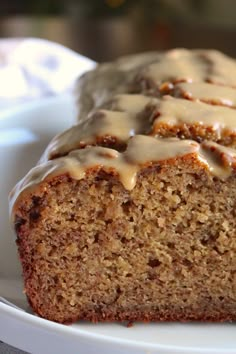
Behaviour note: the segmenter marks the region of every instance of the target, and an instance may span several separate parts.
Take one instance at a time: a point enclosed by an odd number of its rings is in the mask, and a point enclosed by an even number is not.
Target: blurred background
[[[38,37],[48,39],[64,45],[99,62],[109,60],[121,55],[151,50],[161,50],[176,47],[199,48],[215,48],[223,51],[228,54],[236,57],[236,48],[235,44],[236,34],[236,0],[230,0],[91,0],[0,0],[0,37]]]

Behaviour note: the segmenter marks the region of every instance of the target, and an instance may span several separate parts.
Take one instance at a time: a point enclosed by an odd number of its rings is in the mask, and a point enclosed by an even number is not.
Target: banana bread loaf
[[[236,320],[236,152],[235,148],[236,136],[235,104],[236,66],[235,61],[215,51],[198,51],[176,50],[164,54],[156,53],[120,60],[115,64],[103,64],[80,80],[80,111],[78,124],[54,138],[47,148],[39,163],[15,187],[10,196],[11,217],[16,231],[18,248],[23,271],[25,292],[34,311],[42,317],[62,323],[70,323],[80,319],[95,321],[187,321],[191,320],[214,321]],[[93,90],[89,91],[93,79],[96,78]]]

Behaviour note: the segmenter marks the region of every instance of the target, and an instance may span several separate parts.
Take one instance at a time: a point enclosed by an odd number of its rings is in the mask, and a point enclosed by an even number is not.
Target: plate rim
[[[187,347],[168,345],[157,344],[140,341],[124,339],[116,338],[102,334],[91,333],[86,330],[82,329],[75,328],[69,325],[65,325],[50,321],[33,314],[28,313],[23,310],[14,308],[10,306],[0,302],[0,313],[3,312],[10,315],[11,318],[23,321],[26,324],[32,325],[35,327],[46,330],[53,331],[60,335],[65,334],[74,338],[77,337],[83,336],[84,339],[96,341],[106,345],[118,344],[121,346],[128,347],[134,349],[143,349],[147,350],[158,349],[162,350],[162,353],[167,352],[173,351],[173,353],[194,354],[222,354],[222,349],[214,348],[196,348],[188,346]],[[231,354],[235,354],[235,349],[227,348],[224,351],[224,353]]]

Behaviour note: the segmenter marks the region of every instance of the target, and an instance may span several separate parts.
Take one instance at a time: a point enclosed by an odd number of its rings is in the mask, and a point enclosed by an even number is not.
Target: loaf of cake
[[[33,310],[41,317],[61,323],[71,323],[78,320],[105,321],[236,321],[236,149],[236,61],[216,51],[178,49],[163,53],[153,53],[120,59],[114,63],[102,64],[82,77],[78,83],[79,105],[78,123],[52,140],[39,162],[14,188],[10,196],[11,219],[16,231],[19,256],[22,264],[25,293]]]

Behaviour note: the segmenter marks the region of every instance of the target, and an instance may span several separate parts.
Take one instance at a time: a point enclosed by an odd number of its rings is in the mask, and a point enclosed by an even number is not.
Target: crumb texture
[[[236,319],[235,254],[236,249],[235,230],[235,203],[236,197],[235,178],[229,178],[228,183],[210,178],[206,171],[195,166],[193,162],[179,159],[173,166],[161,165],[144,170],[133,190],[128,192],[114,176],[100,173],[85,180],[75,181],[70,178],[56,179],[34,197],[33,201],[23,202],[19,208],[20,218],[25,221],[18,228],[18,245],[23,267],[26,293],[34,310],[43,317],[60,322],[72,322],[78,319],[87,319],[92,321],[121,320],[210,320],[215,321]]]

